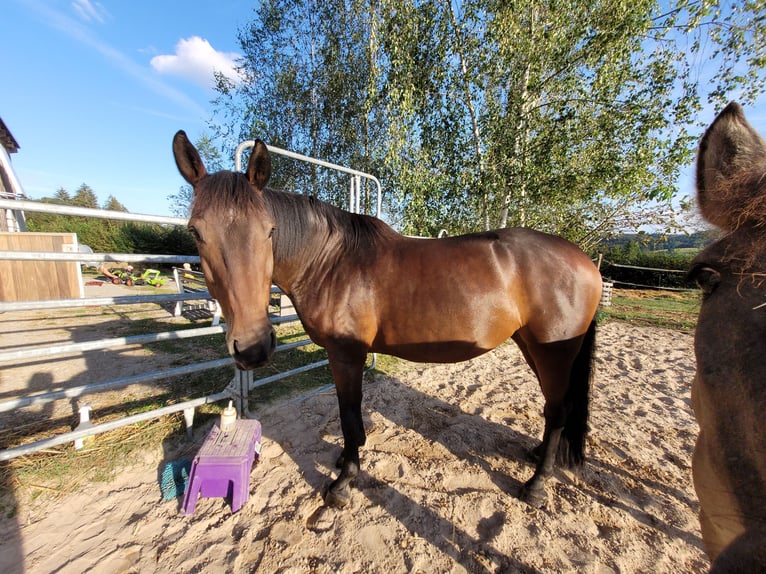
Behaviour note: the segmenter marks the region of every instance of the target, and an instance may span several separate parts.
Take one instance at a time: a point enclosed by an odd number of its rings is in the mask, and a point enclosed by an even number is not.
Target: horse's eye
[[[694,279],[702,290],[704,295],[708,296],[712,294],[721,282],[721,275],[717,270],[705,265],[698,265],[690,272],[690,277]]]
[[[201,237],[197,229],[193,226],[190,226],[187,228],[189,232],[196,241],[201,241]]]
[[[269,239],[273,238],[274,233],[276,229],[275,227],[272,227],[269,233],[268,237]]]

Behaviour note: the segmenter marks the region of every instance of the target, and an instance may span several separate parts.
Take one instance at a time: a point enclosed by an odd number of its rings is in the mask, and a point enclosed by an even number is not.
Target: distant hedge
[[[75,233],[79,243],[87,245],[97,253],[167,254],[172,255],[197,255],[196,244],[186,229],[178,226],[153,224],[145,224],[43,213],[27,212],[26,217],[27,230],[33,232]]]

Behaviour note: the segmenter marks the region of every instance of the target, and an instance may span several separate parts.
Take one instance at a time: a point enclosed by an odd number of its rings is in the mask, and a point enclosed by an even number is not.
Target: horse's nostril
[[[229,344],[230,354],[241,369],[251,369],[261,365],[268,361],[270,357],[276,349],[277,337],[273,327],[268,333],[260,332],[257,338],[253,338],[251,343],[249,338],[245,338],[244,340],[236,339],[231,340]]]

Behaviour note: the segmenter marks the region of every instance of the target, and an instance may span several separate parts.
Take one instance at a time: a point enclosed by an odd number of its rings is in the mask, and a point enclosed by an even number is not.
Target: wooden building
[[[7,199],[24,199],[25,196],[11,164],[10,154],[17,153],[19,149],[18,143],[2,119],[0,117],[0,198]],[[23,211],[0,208],[0,232],[24,231],[26,230]]]
[[[0,301],[26,301],[79,298],[83,297],[83,284],[80,266],[77,262],[34,260],[18,260],[0,259]],[[70,233],[27,233],[23,210],[0,208],[0,251],[49,252],[78,252],[77,235]],[[16,153],[20,146],[0,117],[0,198],[8,200],[20,200],[27,199],[11,163],[10,154]]]

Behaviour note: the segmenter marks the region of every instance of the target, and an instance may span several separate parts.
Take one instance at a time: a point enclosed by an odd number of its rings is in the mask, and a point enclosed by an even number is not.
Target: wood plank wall
[[[25,301],[78,298],[82,297],[82,279],[78,262],[58,261],[18,261],[0,260],[0,301]],[[68,233],[55,233],[8,232],[0,234],[0,250],[13,251],[76,252],[77,248],[76,234]]]

